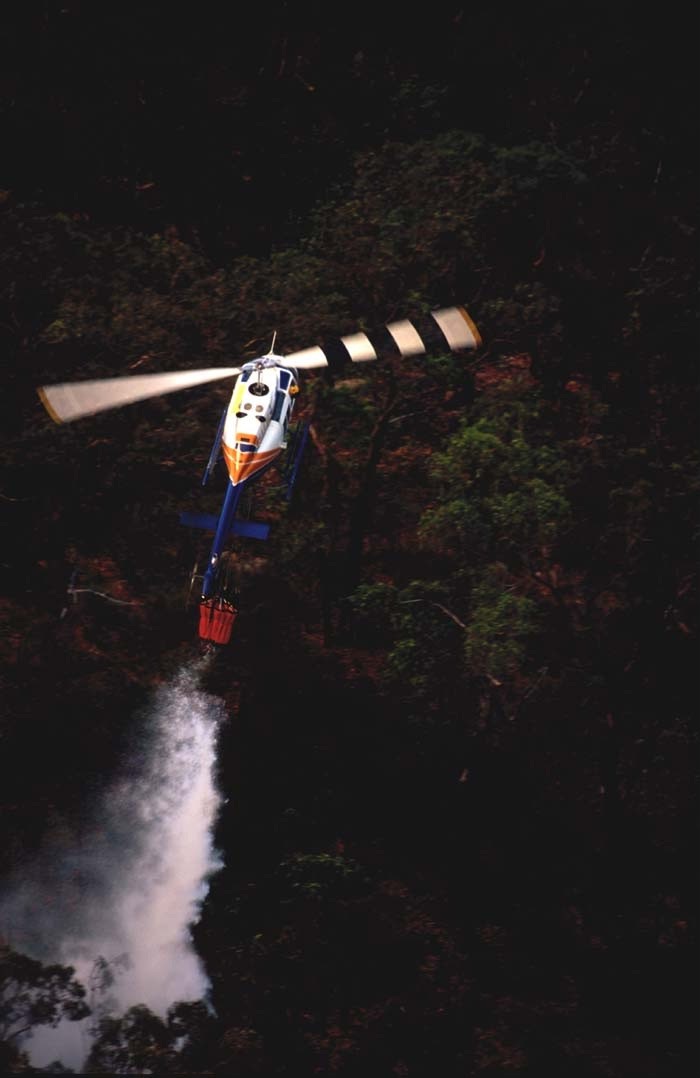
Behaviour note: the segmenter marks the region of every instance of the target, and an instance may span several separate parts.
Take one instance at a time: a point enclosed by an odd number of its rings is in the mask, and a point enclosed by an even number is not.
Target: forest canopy
[[[235,364],[266,351],[274,334],[283,353],[454,303],[465,304],[485,343],[475,356],[432,353],[339,376],[308,374],[298,404],[312,432],[299,483],[288,506],[273,478],[257,492],[256,513],[273,526],[265,551],[241,549],[248,568],[234,647],[209,678],[231,717],[221,736],[218,782],[228,795],[215,835],[226,864],[213,879],[194,938],[212,983],[212,1009],[182,1001],[159,1017],[144,1006],[95,1017],[89,1073],[300,1074],[663,1076],[686,1076],[697,991],[697,820],[691,815],[697,786],[697,103],[689,68],[689,28],[621,5],[599,17],[587,11],[537,18],[447,5],[428,26],[416,13],[363,26],[346,12],[263,4],[240,34],[207,6],[187,18],[153,4],[93,7],[69,1],[5,18],[0,185],[0,336],[3,348],[1,505],[5,514],[2,605],[2,868],[8,879],[49,833],[70,829],[122,758],[146,697],[194,647],[195,621],[182,600],[197,544],[177,521],[183,508],[217,512],[222,490],[198,487],[229,387],[206,387],[56,428],[41,410],[35,387],[48,382]],[[64,992],[76,1018],[84,1014],[70,968],[42,964],[11,940],[3,955],[46,992],[41,1011],[23,989],[27,1022],[53,1021]],[[65,598],[71,573],[124,605]],[[31,1065],[6,1034],[15,1070]]]

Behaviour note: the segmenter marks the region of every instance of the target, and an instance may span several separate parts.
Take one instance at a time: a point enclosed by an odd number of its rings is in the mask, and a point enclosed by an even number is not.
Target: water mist
[[[158,690],[140,731],[141,742],[118,780],[101,797],[87,831],[48,836],[42,856],[9,889],[9,895],[0,905],[0,929],[16,949],[48,961],[74,966],[79,980],[89,989],[87,1001],[98,1013],[119,1013],[140,1002],[162,1017],[175,1001],[206,1000],[210,985],[192,943],[191,926],[198,920],[210,877],[222,866],[211,836],[221,801],[215,778],[217,731],[225,716],[224,703],[200,689],[200,680],[208,662],[206,658],[184,668]],[[23,1046],[37,1067],[56,1059],[78,1068],[90,1049],[93,1017],[79,1023],[62,1022],[55,1030],[41,1026]]]

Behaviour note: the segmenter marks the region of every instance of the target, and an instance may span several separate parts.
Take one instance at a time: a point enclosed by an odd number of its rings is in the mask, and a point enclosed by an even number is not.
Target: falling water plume
[[[139,1002],[163,1017],[175,1001],[207,1000],[210,984],[192,942],[191,926],[198,921],[211,876],[223,866],[212,835],[221,800],[215,780],[217,731],[225,716],[224,702],[202,691],[199,683],[209,661],[206,657],[180,670],[169,682],[158,689],[141,730],[143,740],[118,779],[101,798],[88,833],[78,841],[56,843],[50,834],[37,864],[9,887],[7,899],[0,904],[0,928],[21,949],[40,959],[74,966],[79,980],[92,990],[87,1000],[101,1011],[123,1011]],[[25,1046],[36,1066],[57,1059],[74,1067],[89,1050],[89,1021],[38,1029]],[[96,970],[109,968],[109,994],[96,992]],[[55,899],[48,908],[45,901],[48,888]]]

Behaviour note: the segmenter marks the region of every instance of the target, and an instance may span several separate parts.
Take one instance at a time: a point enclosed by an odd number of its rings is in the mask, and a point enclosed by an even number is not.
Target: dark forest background
[[[268,349],[274,331],[283,352],[451,303],[464,303],[485,339],[476,357],[434,355],[337,379],[309,374],[298,403],[313,432],[294,498],[287,507],[273,476],[259,491],[255,512],[273,524],[265,549],[241,546],[242,599],[234,640],[207,680],[231,711],[220,740],[220,787],[229,798],[215,835],[227,865],[212,881],[195,940],[212,982],[216,1019],[191,1004],[164,1022],[139,1010],[105,1027],[91,1070],[202,1074],[270,1075],[684,1078],[697,1069],[697,462],[698,17],[634,5],[430,5],[429,10],[275,3],[188,6],[44,0],[0,13],[0,318],[3,548],[0,868],[9,873],[63,820],[75,819],[117,768],[148,693],[196,650],[194,611],[184,606],[197,540],[177,524],[180,509],[215,509],[222,492],[198,487],[228,389],[207,387],[56,428],[35,396],[42,382],[235,363]],[[74,568],[84,585],[138,605],[121,607],[86,594],[61,617]],[[4,977],[40,978],[41,970],[4,948]],[[55,986],[42,1022],[66,1002],[66,985]],[[9,1040],[3,1058],[18,1071],[30,1068]]]

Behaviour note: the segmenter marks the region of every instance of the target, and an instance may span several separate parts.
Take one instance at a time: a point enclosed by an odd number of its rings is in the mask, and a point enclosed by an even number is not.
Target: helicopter
[[[387,354],[405,358],[447,348],[454,352],[477,349],[481,343],[479,331],[463,306],[438,308],[419,318],[392,321],[376,332],[358,332],[285,355],[275,353],[276,333],[268,352],[237,367],[207,368],[42,385],[36,391],[54,422],[65,423],[135,402],[219,380],[234,379],[231,396],[222,413],[201,484],[205,485],[222,457],[229,477],[219,515],[181,512],[181,524],[214,533],[205,570],[200,576],[195,565],[192,580],[201,578],[198,635],[204,645],[228,645],[237,614],[234,565],[230,542],[236,536],[267,540],[270,525],[244,518],[240,511],[244,492],[275,464],[281,461],[287,499],[291,497],[308,437],[309,423],[291,424],[300,387],[299,371],[327,368],[336,373],[350,364],[372,362]]]

